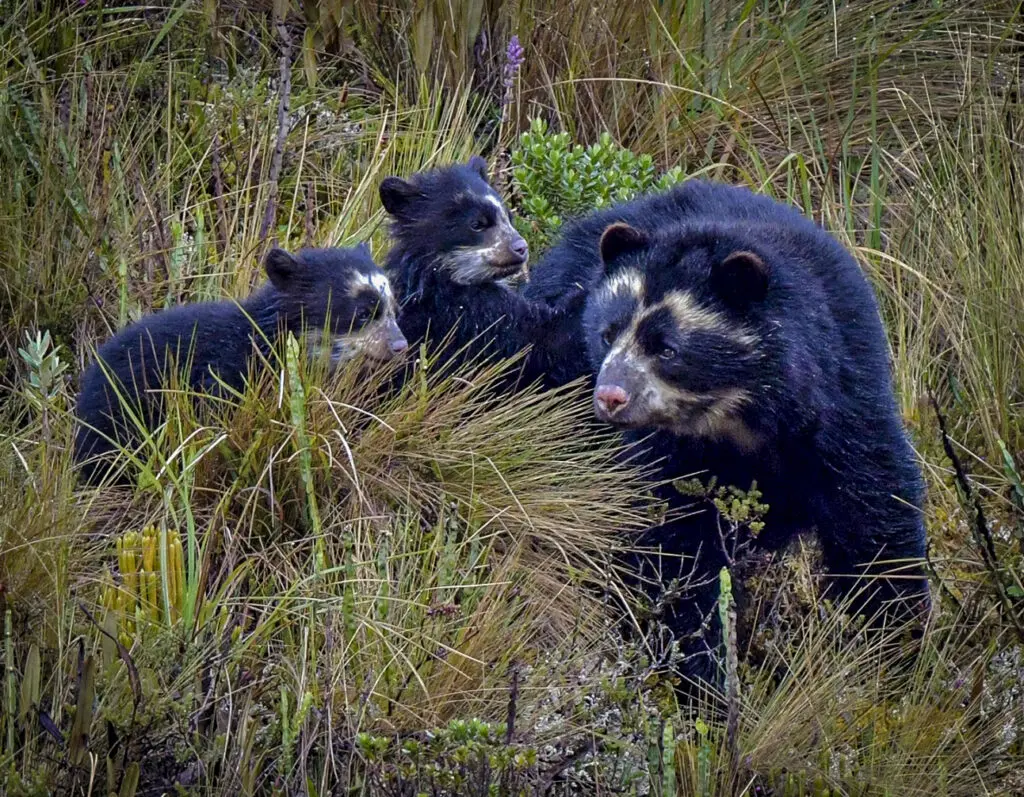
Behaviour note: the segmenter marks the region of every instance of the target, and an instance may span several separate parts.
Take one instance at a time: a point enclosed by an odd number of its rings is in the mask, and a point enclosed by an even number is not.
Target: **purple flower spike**
[[[525,51],[520,43],[517,35],[512,35],[507,46],[505,64],[503,70],[503,83],[505,91],[502,103],[503,107],[511,101],[511,93],[515,77],[524,60]]]

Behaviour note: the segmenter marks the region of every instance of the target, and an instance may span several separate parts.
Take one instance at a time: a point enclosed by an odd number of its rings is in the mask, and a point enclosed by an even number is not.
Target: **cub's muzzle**
[[[375,336],[376,342],[371,353],[378,359],[388,359],[400,355],[408,349],[408,342],[394,319],[389,318],[381,323],[381,327]]]
[[[499,245],[496,252],[497,256],[492,261],[492,266],[503,272],[507,272],[505,276],[524,271],[529,258],[529,251],[527,242],[522,237],[510,224],[504,224],[500,231]]]

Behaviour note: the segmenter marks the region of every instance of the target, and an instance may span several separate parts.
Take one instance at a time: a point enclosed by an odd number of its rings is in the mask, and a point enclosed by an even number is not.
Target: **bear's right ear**
[[[392,215],[399,215],[407,205],[409,200],[419,195],[418,189],[410,183],[398,177],[387,177],[382,182],[379,189],[380,199],[386,211]]]
[[[301,267],[297,260],[285,250],[275,247],[267,254],[264,264],[264,268],[271,283],[279,290],[286,290],[293,280],[297,272]]]
[[[468,162],[469,167],[479,173],[483,180],[489,184],[488,166],[486,160],[482,157],[478,155],[473,155]]]
[[[770,268],[759,255],[751,251],[739,250],[731,253],[711,269],[711,284],[716,293],[727,303],[736,308],[741,309],[763,300],[769,290]]]
[[[617,222],[607,227],[602,234],[599,245],[599,252],[605,271],[617,260],[625,255],[637,252],[649,246],[649,240],[644,233],[623,222]]]

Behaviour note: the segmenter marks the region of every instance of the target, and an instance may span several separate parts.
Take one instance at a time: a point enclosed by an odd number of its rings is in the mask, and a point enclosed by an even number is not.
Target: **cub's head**
[[[778,360],[776,326],[768,309],[774,287],[771,252],[740,227],[707,223],[678,226],[651,235],[619,222],[606,228],[600,242],[600,253],[606,275],[588,299],[584,322],[592,364],[599,372],[593,401],[597,418],[623,428],[662,429],[686,437],[729,441],[749,451],[760,444],[757,428],[746,419],[749,411],[764,393],[768,363]]]
[[[492,282],[525,273],[529,247],[512,225],[507,209],[488,181],[486,161],[475,155],[468,163],[420,173],[406,180],[396,177],[387,177],[380,186],[381,202],[391,218],[396,251],[408,262],[427,257],[430,265],[437,265],[447,271],[454,282],[465,285]]]
[[[265,261],[265,269],[274,292],[276,309],[286,318],[289,328],[296,332],[303,331],[310,349],[318,353],[323,346],[330,346],[331,365],[337,365],[364,353],[372,361],[385,361],[405,351],[409,346],[396,321],[396,307],[388,279],[372,259],[367,245],[363,243],[354,248],[307,248],[292,254],[277,248],[270,250]]]

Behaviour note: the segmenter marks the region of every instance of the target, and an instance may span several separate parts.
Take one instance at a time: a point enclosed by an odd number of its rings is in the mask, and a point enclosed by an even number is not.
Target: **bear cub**
[[[230,301],[187,304],[149,315],[123,329],[99,348],[96,360],[85,370],[76,409],[79,422],[73,455],[88,483],[105,476],[110,457],[118,448],[138,444],[138,423],[125,413],[125,403],[148,430],[160,425],[162,418],[160,391],[171,367],[189,368],[183,379],[195,391],[216,394],[224,384],[238,391],[243,388],[251,359],[258,351],[265,355],[289,332],[300,338],[313,354],[325,353],[333,367],[362,355],[371,363],[387,361],[407,349],[407,342],[395,320],[396,306],[387,278],[372,259],[365,243],[355,248],[302,249],[294,255],[276,247],[268,253],[264,265],[268,281],[240,304]]]
[[[595,215],[567,233],[576,258],[562,256],[562,286],[550,271],[550,299],[581,290],[589,291],[583,322],[596,381],[593,399],[596,417],[621,429],[664,480],[702,475],[745,490],[755,482],[769,508],[757,545],[775,549],[803,531],[817,531],[834,590],[877,590],[859,604],[871,613],[887,604],[904,618],[928,608],[928,584],[924,574],[923,479],[896,404],[885,335],[873,290],[850,254],[832,237],[793,208],[737,187],[699,183]],[[729,562],[716,510],[705,510],[649,530],[639,544],[667,555],[637,556],[633,570],[642,582],[680,577],[694,585],[667,613],[666,622],[692,657],[685,670],[709,680],[713,675],[715,635],[694,645],[693,630],[717,625],[718,570]],[[677,512],[694,510],[694,502],[667,483],[659,492]],[[891,577],[855,585],[856,575]]]
[[[384,265],[398,296],[400,325],[413,345],[427,341],[429,357],[449,369],[462,363],[504,359],[532,346],[519,367],[519,383],[528,384],[539,380],[548,387],[564,384],[583,371],[587,359],[578,322],[583,300],[573,316],[526,299],[506,284],[508,279],[525,273],[529,246],[513,226],[508,211],[488,180],[486,161],[477,155],[467,162],[416,174],[407,180],[390,176],[380,184],[380,199],[391,220],[392,248]]]

